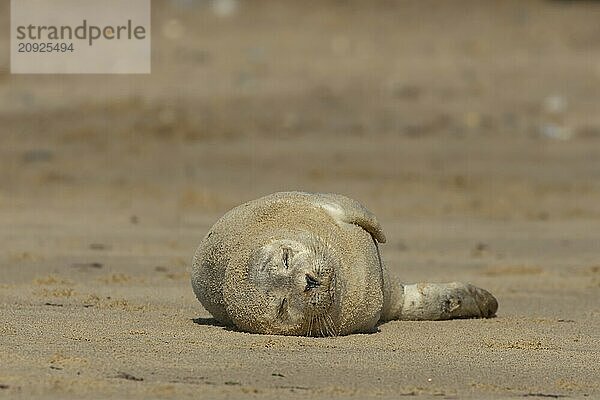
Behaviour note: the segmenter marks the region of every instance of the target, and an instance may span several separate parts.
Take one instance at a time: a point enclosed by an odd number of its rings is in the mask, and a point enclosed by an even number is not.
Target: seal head
[[[262,331],[275,334],[318,336],[337,336],[337,327],[335,323],[336,303],[336,270],[339,266],[339,261],[335,256],[334,251],[325,240],[307,232],[299,232],[294,235],[289,234],[275,238],[270,238],[260,247],[251,252],[247,262],[240,264],[245,266],[241,272],[248,278],[242,280],[231,277],[236,283],[234,290],[224,289],[226,307],[230,317],[237,326],[250,331],[256,331],[259,325]],[[239,284],[247,281],[246,285]]]

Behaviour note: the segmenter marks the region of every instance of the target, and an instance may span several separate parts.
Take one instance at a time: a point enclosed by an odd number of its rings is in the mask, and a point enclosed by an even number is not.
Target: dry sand
[[[500,2],[324,2],[246,2],[230,17],[216,17],[206,2],[153,2],[153,73],[149,76],[10,76],[6,50],[0,54],[0,398],[150,398],[173,397],[218,398],[370,398],[600,398],[600,31],[600,4],[593,2],[510,1]],[[190,260],[196,245],[213,222],[232,206],[270,192],[293,189],[344,193],[363,202],[380,217],[389,241],[381,249],[388,266],[407,282],[461,280],[487,288],[498,297],[500,306],[497,319],[438,322],[389,322],[373,334],[321,339],[244,334],[218,327],[193,296],[189,281]],[[9,25],[6,1],[0,6],[3,29]],[[173,37],[177,25],[184,26],[185,37]]]

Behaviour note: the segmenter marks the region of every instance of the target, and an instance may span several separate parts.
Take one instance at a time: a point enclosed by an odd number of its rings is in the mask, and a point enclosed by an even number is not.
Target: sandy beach
[[[579,1],[434,2],[275,1],[237,2],[227,15],[208,2],[153,1],[152,32],[152,75],[10,75],[8,51],[0,51],[0,398],[90,399],[103,398],[432,398],[439,399],[600,398],[600,72],[600,3]],[[500,302],[496,319],[434,322],[395,321],[381,325],[376,333],[330,338],[287,337],[249,334],[219,326],[195,298],[189,281],[191,258],[201,238],[224,212],[244,202],[282,189],[341,193],[359,200],[378,216],[389,241],[380,248],[388,268],[407,282],[462,280],[490,290]],[[8,33],[8,1],[0,4],[0,26]],[[8,37],[1,36],[0,49],[9,49]]]

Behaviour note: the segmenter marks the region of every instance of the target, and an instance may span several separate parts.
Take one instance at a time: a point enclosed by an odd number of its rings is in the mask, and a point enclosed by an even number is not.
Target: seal
[[[215,223],[200,243],[193,258],[191,281],[194,292],[206,310],[220,323],[251,333],[317,336],[333,336],[374,331],[377,325],[390,320],[441,320],[457,318],[489,318],[495,315],[499,303],[489,292],[469,284],[459,282],[404,284],[388,273],[380,255],[379,244],[385,243],[386,238],[376,217],[360,203],[342,195],[298,192],[279,192],[243,204],[231,210]]]

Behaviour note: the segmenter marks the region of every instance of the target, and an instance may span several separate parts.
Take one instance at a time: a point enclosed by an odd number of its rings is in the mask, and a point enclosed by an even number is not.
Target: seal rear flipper
[[[335,219],[339,221],[360,226],[370,234],[378,243],[386,243],[386,238],[381,226],[375,215],[371,212],[359,202],[342,195],[336,194],[318,194],[319,198],[319,202],[317,205],[326,211]]]
[[[400,297],[397,291],[395,298],[391,302],[389,319],[408,320],[444,320],[462,318],[489,318],[494,316],[498,308],[497,300],[487,291],[472,285],[459,282],[449,283],[421,283],[401,286],[403,291]]]

